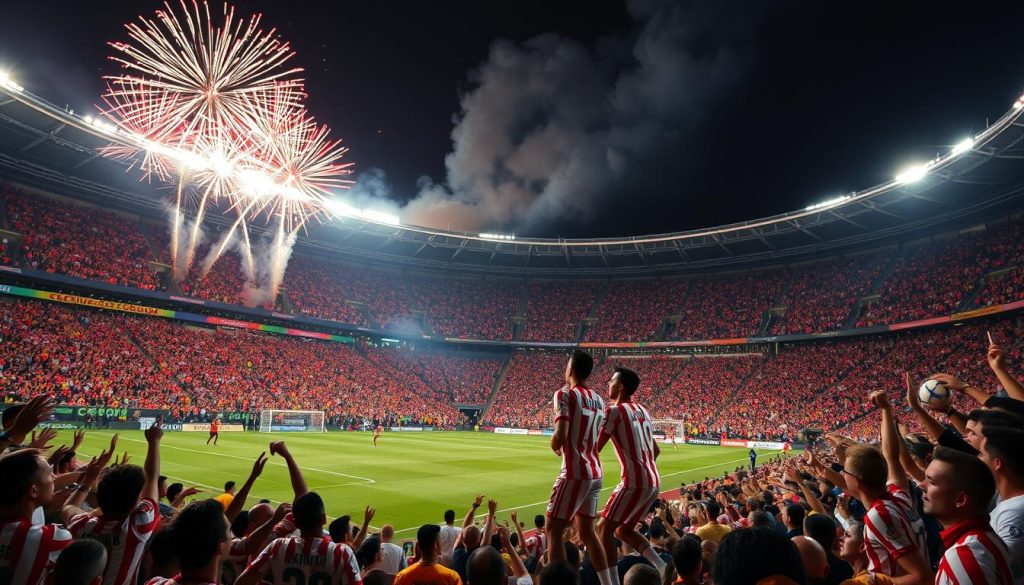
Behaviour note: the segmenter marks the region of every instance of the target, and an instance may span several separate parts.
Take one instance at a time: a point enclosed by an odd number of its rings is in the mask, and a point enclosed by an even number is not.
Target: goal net
[[[677,443],[681,443],[685,442],[685,432],[682,420],[670,419],[657,419],[652,421],[652,425],[656,435],[659,434],[667,441],[671,441],[673,437]]]
[[[324,411],[269,410],[260,410],[259,428],[260,432],[325,432],[325,416]]]

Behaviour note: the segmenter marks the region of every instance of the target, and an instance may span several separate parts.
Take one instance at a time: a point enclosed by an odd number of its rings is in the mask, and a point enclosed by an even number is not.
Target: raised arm
[[[470,509],[465,516],[462,523],[460,532],[456,540],[455,545],[456,547],[463,542],[464,535],[467,528],[473,524],[475,513],[481,504],[485,496],[482,494],[476,497]]]
[[[237,516],[244,507],[246,500],[253,485],[256,480],[262,473],[267,460],[266,452],[262,452],[254,463],[251,473],[243,485],[238,491],[225,512],[229,522],[233,522]]]
[[[150,428],[145,431],[145,437],[148,444],[147,452],[144,464],[144,469],[146,477],[146,481],[141,496],[146,499],[150,499],[157,502],[159,498],[159,493],[158,484],[160,472],[160,444],[163,434],[161,416]]]
[[[829,467],[825,466],[814,454],[812,450],[808,447],[806,452],[807,454],[807,464],[823,477],[842,489],[847,489],[845,478],[842,474],[837,472]]]
[[[495,516],[498,504],[495,500],[491,499],[488,502],[488,513],[486,518],[481,542],[485,544],[489,543],[494,530],[495,520]]]
[[[271,455],[279,455],[284,459],[287,465],[295,499],[306,494],[309,490],[303,475],[301,471],[287,447],[284,441],[277,441],[270,443],[269,447]]]
[[[551,441],[551,449],[556,455],[561,455],[562,447],[566,444],[568,431],[569,394],[565,392],[566,388],[563,388],[556,392],[554,397],[555,423],[554,430]]]
[[[1009,396],[1018,400],[1024,400],[1024,386],[1013,376],[1009,372],[1006,366],[1006,361],[1003,347],[993,343],[988,347],[987,359],[990,367]]]
[[[930,376],[931,379],[939,380],[944,383],[951,389],[955,391],[959,391],[965,393],[977,402],[979,406],[983,406],[991,395],[978,388],[971,386],[954,376],[942,373],[938,373]]]
[[[870,399],[873,404],[878,407],[881,414],[881,450],[886,460],[888,468],[888,481],[905,490],[909,490],[909,481],[905,470],[900,460],[900,444],[902,440],[899,434],[895,417],[886,391],[880,390],[871,393]]]
[[[518,553],[511,544],[510,540],[509,531],[503,527],[499,527],[500,540],[505,551],[508,554],[513,574],[517,580],[529,575]]]
[[[358,549],[366,539],[370,524],[375,514],[375,510],[372,506],[367,506],[364,511],[364,521],[359,532],[353,542],[352,547],[354,549]]]
[[[515,529],[517,535],[518,545],[522,550],[525,555],[526,553],[526,540],[524,535],[520,524],[518,519],[517,512],[513,510],[510,514],[511,519]]]

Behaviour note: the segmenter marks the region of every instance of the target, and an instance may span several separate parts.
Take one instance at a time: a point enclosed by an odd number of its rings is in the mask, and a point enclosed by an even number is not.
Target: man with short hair
[[[235,496],[235,491],[236,483],[233,481],[227,481],[224,486],[224,492],[213,499],[221,503],[225,510],[227,510],[231,504]]]
[[[216,446],[218,441],[219,435],[220,422],[218,417],[214,417],[211,422],[210,427],[208,440],[207,440],[206,444],[209,445],[210,441],[213,441],[214,446]]]
[[[701,541],[693,535],[687,534],[673,544],[671,552],[674,566],[678,577],[676,583],[683,585],[700,585],[703,570]]]
[[[392,542],[394,535],[394,527],[388,523],[381,527],[380,539],[383,558],[378,568],[390,575],[395,575],[399,572],[407,567],[407,560],[402,548]]]
[[[160,469],[160,442],[163,436],[162,421],[158,421],[144,432],[148,447],[143,469],[135,465],[120,465],[112,468],[99,483],[96,494],[101,514],[86,513],[81,507],[88,491],[76,491],[65,503],[62,515],[68,529],[76,539],[89,538],[99,540],[107,549],[109,558],[103,581],[103,585],[135,585],[149,539],[157,528],[160,518],[157,504]],[[99,469],[94,469],[85,473],[82,483],[88,485],[98,477]]]
[[[791,538],[791,540],[796,546],[799,552],[806,576],[810,585],[823,585],[830,568],[827,561],[827,556],[823,547],[816,541],[808,537],[802,535],[798,535]]]
[[[441,548],[441,556],[442,560],[451,558],[458,537],[461,532],[461,528],[454,525],[456,515],[454,509],[447,509],[444,514],[444,525],[442,525],[439,535],[439,541]]]
[[[146,585],[180,585],[215,584],[220,582],[222,561],[227,556],[231,540],[229,524],[220,504],[212,500],[194,501],[178,512],[170,527],[169,541],[180,566],[180,574],[171,579],[158,577],[148,581]]]
[[[438,537],[441,528],[437,525],[427,524],[420,527],[417,533],[417,549],[420,560],[397,574],[392,585],[462,585],[462,580],[458,573],[441,565],[437,562],[441,552]]]
[[[749,452],[750,468],[751,472],[755,472],[756,464],[757,454],[756,450],[752,447]]]
[[[289,516],[300,533],[277,538],[270,543],[236,580],[236,585],[255,585],[269,568],[271,582],[277,585],[291,583],[300,575],[303,583],[321,582],[345,585],[361,585],[360,570],[353,551],[347,544],[334,542],[329,538],[325,538],[323,528],[327,521],[323,501],[317,493],[307,491],[295,499]]]
[[[1004,428],[991,426],[984,428],[980,459],[988,466],[994,477],[999,498],[999,504],[990,513],[991,526],[1005,543],[1009,551],[1011,568],[1017,580],[1024,581],[1024,448],[1024,432],[1019,428]]]
[[[656,460],[660,453],[660,449],[654,439],[650,413],[641,405],[631,400],[640,385],[640,377],[631,370],[620,367],[615,369],[608,384],[609,398],[615,402],[606,408],[597,447],[599,453],[611,439],[621,470],[621,478],[601,514],[598,530],[608,566],[616,566],[617,562],[614,540],[616,536],[637,552],[662,574],[667,566],[645,537],[636,530],[636,525],[647,513],[658,498],[660,483]]]
[[[805,510],[801,505],[794,503],[787,504],[782,512],[782,518],[787,530],[785,536],[791,539],[796,536],[803,536],[803,523],[805,515]]]
[[[942,539],[946,550],[939,564],[935,581],[936,585],[973,585],[978,584],[1011,585],[1013,578],[1005,545],[992,529],[987,512],[987,507],[995,492],[995,481],[986,464],[977,458],[942,446],[936,448],[926,471],[926,478],[922,485],[925,513],[933,515],[944,528]]]
[[[834,474],[829,478],[868,508],[865,518],[865,543],[867,547],[870,571],[889,575],[897,585],[909,585],[931,580],[932,572],[926,557],[927,549],[925,528],[909,494],[909,480],[900,460],[900,435],[886,391],[875,391],[869,396],[882,415],[881,435],[882,451],[865,444],[852,445],[846,449],[846,457],[841,474]]]
[[[551,442],[552,451],[563,458],[561,471],[553,487],[547,510],[546,534],[549,546],[548,550],[549,562],[553,564],[564,559],[564,531],[571,523],[575,524],[577,534],[586,546],[592,563],[602,585],[617,585],[617,567],[609,564],[594,526],[597,504],[602,485],[603,471],[597,447],[604,416],[605,402],[585,385],[593,369],[593,358],[585,351],[575,350],[568,361],[565,372],[565,386],[556,392],[554,397],[555,427]]]
[[[718,518],[721,512],[719,504],[713,500],[709,500],[705,502],[699,502],[698,513],[707,515],[707,522],[696,530],[695,534],[703,541],[708,541],[716,543],[720,542],[730,530],[729,526],[718,522]]]
[[[52,585],[100,585],[107,562],[107,553],[105,547],[96,540],[81,540],[73,542],[61,552],[53,569]]]
[[[58,556],[72,541],[72,535],[58,524],[33,524],[32,517],[35,510],[50,504],[54,495],[54,474],[48,462],[35,449],[26,449],[0,457],[0,517],[0,552],[0,574],[9,575],[12,583],[31,585],[40,585],[44,583]]]
[[[537,514],[534,518],[535,528],[535,534],[526,539],[524,546],[528,558],[537,559],[546,553],[547,549],[547,541],[545,533],[545,516],[541,514]]]
[[[645,564],[636,564],[627,570],[623,578],[623,585],[661,585],[661,573],[655,568]]]

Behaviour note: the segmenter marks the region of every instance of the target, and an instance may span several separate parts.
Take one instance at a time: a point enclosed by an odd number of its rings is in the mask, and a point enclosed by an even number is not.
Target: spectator
[[[788,505],[783,509],[782,518],[784,525],[787,530],[786,537],[791,539],[797,536],[802,536],[805,511],[801,505],[793,503]]]
[[[985,462],[993,474],[1000,502],[991,513],[991,525],[1009,549],[1011,567],[1017,580],[1024,576],[1024,499],[1024,451],[1021,447],[1024,442],[1024,433],[1018,428],[1003,428],[993,427],[984,430],[981,446],[981,460]]]
[[[672,557],[675,570],[678,576],[678,583],[685,585],[700,585],[703,571],[701,543],[698,538],[692,535],[685,535],[674,543],[672,547]]]
[[[54,566],[52,580],[53,585],[100,585],[107,562],[107,552],[105,547],[97,541],[91,540],[81,540],[73,542],[61,551]]]
[[[942,537],[946,549],[938,568],[936,583],[983,584],[1010,585],[1014,581],[1009,562],[1009,554],[1003,542],[990,526],[987,510],[995,491],[995,481],[987,466],[976,457],[943,447],[937,447],[926,473],[926,479],[922,486],[924,490],[924,512],[934,515],[944,529]]]
[[[191,503],[176,514],[169,531],[169,541],[180,566],[181,573],[172,579],[156,578],[149,581],[147,585],[184,585],[192,583],[216,583],[220,581],[222,561],[228,554],[230,539],[229,525],[221,504],[213,500]]]
[[[444,523],[441,527],[438,539],[441,549],[441,556],[442,562],[446,559],[450,560],[457,540],[461,532],[461,528],[454,526],[455,516],[455,511],[451,509],[445,511],[444,516]]]
[[[808,585],[821,585],[826,582],[826,578],[830,570],[827,560],[827,556],[823,547],[816,541],[808,537],[798,535],[790,538],[796,546],[800,554]]]
[[[104,585],[135,585],[141,566],[142,557],[148,541],[157,528],[160,518],[157,504],[160,463],[160,442],[164,432],[158,423],[146,429],[145,436],[148,445],[144,468],[133,465],[119,465],[110,470],[99,482],[96,495],[101,514],[89,514],[81,508],[88,490],[77,490],[65,503],[61,516],[75,539],[94,538],[103,543],[112,562],[108,564],[103,579]],[[83,475],[82,484],[91,485],[98,477],[102,466],[92,466]],[[117,439],[116,435],[110,451],[111,456]]]
[[[373,567],[380,569],[389,575],[395,575],[403,569],[407,568],[407,560],[402,548],[392,542],[394,534],[394,530],[393,526],[389,524],[385,524],[381,530],[380,537],[383,554],[379,567]]]
[[[711,573],[713,582],[717,584],[755,584],[768,577],[782,577],[789,581],[775,581],[779,583],[806,583],[805,575],[799,551],[792,541],[773,531],[761,529],[741,529],[727,534],[723,537],[715,555]]]
[[[830,568],[824,582],[828,585],[836,585],[854,576],[853,570],[849,563],[839,558],[833,549],[836,543],[837,526],[830,516],[819,514],[813,514],[806,517],[804,521],[804,534],[818,542],[825,551],[827,564]]]
[[[718,520],[721,510],[719,504],[712,500],[704,502],[697,508],[698,514],[705,515],[706,521],[701,527],[696,530],[696,535],[703,541],[720,543],[725,536],[730,530],[729,526],[719,523]]]
[[[458,573],[440,565],[437,562],[440,555],[440,545],[438,539],[440,529],[439,525],[425,524],[418,529],[416,542],[419,561],[398,573],[395,578],[393,585],[462,585],[462,580]]]

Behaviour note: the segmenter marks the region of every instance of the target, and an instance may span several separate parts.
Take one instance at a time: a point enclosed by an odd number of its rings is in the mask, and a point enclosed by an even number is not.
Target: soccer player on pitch
[[[594,524],[598,499],[602,484],[603,472],[597,448],[598,439],[604,416],[604,400],[585,385],[593,369],[593,358],[585,352],[576,350],[568,361],[565,374],[566,385],[555,393],[554,406],[556,415],[551,447],[554,452],[562,457],[562,468],[554,485],[547,509],[547,521],[545,527],[548,543],[548,565],[565,560],[564,531],[570,523],[574,523],[578,534],[589,553],[590,559],[602,585],[616,585],[618,581],[617,568],[608,565],[603,547],[596,533]]]
[[[373,446],[376,447],[377,445],[378,440],[380,437],[383,431],[383,427],[380,425],[378,425],[375,430],[375,432],[373,438]]]
[[[675,426],[669,426],[666,431],[667,437],[670,441],[673,449],[677,449],[676,435],[677,433]]]
[[[219,434],[219,430],[220,422],[218,417],[214,417],[212,421],[210,426],[209,437],[206,444],[209,445],[211,440],[216,447]]]
[[[667,566],[646,538],[636,530],[636,525],[650,509],[659,496],[660,478],[655,462],[661,450],[654,440],[650,414],[643,406],[631,400],[641,381],[634,371],[620,367],[616,369],[608,384],[609,398],[615,402],[605,409],[605,417],[597,447],[600,452],[611,438],[621,469],[621,478],[602,512],[598,529],[609,567],[617,568],[616,536],[638,552],[663,575]]]

